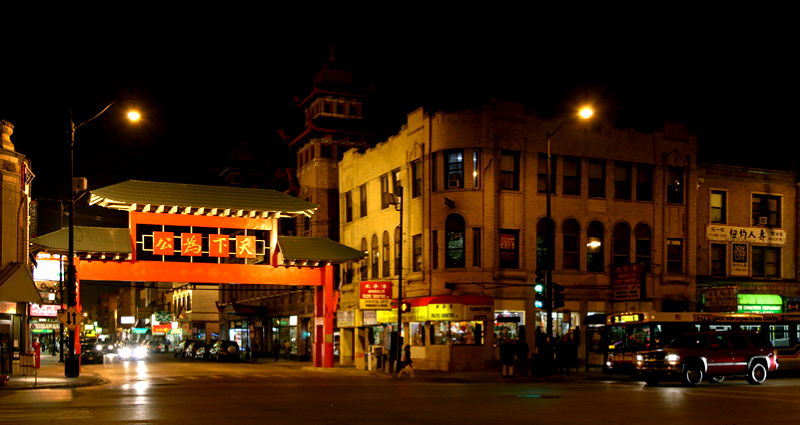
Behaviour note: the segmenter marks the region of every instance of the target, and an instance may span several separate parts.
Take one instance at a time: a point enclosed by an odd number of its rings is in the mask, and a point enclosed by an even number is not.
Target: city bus
[[[780,371],[800,371],[800,313],[712,313],[688,312],[680,313],[658,312],[628,312],[607,314],[605,328],[603,332],[607,348],[603,372],[611,374],[632,374],[634,367],[635,353],[639,351],[659,348],[680,334],[688,332],[716,330],[740,330],[756,332],[769,339],[777,352]]]

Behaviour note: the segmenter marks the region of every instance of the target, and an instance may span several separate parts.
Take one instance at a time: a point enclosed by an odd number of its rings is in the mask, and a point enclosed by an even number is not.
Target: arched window
[[[378,239],[377,235],[373,235],[371,243],[371,275],[373,279],[379,278],[379,254]]]
[[[579,240],[580,226],[577,220],[573,219],[568,219],[562,224],[563,244],[562,250],[563,256],[563,268],[577,270],[579,269]]]
[[[446,251],[445,256],[445,268],[454,268],[465,267],[465,221],[461,215],[455,214],[450,214],[447,218],[445,224]]]
[[[401,230],[399,226],[395,228],[394,236],[395,252],[395,270],[394,275],[400,275],[401,257]]]
[[[612,246],[613,254],[613,264],[617,266],[629,264],[630,262],[630,228],[628,224],[624,222],[619,222],[614,226],[612,238],[613,240]]]
[[[645,265],[645,270],[650,271],[652,254],[651,231],[648,225],[639,222],[634,229],[635,241],[635,253],[636,263],[641,263]]]
[[[368,269],[369,255],[365,255],[365,257],[361,260],[360,264],[360,268],[359,272],[361,281],[365,281],[368,280]],[[366,238],[362,238],[361,245],[361,250],[364,254],[368,254],[368,247]]]
[[[390,244],[389,235],[388,231],[384,231],[382,239],[382,273],[382,277],[390,277]]]
[[[537,223],[536,246],[536,263],[537,269],[546,270],[552,270],[554,262],[554,241],[555,227],[553,221],[546,218],[542,218]]]
[[[604,272],[604,227],[600,222],[594,221],[589,224],[587,231],[587,271],[594,272]]]

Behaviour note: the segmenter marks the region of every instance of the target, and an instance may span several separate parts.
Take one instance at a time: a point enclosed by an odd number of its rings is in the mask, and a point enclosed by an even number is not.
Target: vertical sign
[[[202,253],[202,235],[199,233],[181,233],[181,256],[200,256]]]
[[[733,276],[748,276],[748,244],[742,243],[732,243],[732,253],[731,270],[730,274]]]
[[[215,235],[209,235],[209,256],[214,257],[228,257],[230,253],[229,250],[229,236],[222,234],[217,234]]]
[[[255,258],[255,236],[250,236],[236,235],[236,258]]]
[[[174,255],[174,234],[171,232],[153,232],[153,255]]]

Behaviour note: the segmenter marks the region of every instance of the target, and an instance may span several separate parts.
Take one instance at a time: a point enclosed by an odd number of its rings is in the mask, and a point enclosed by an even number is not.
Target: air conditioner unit
[[[448,187],[451,188],[459,188],[461,187],[461,183],[460,180],[454,179],[450,179],[452,180],[448,180]]]
[[[759,225],[767,225],[768,223],[768,217],[760,216],[758,221],[759,223]]]

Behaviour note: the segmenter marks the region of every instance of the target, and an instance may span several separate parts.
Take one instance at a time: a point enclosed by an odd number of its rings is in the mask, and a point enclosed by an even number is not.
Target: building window
[[[345,218],[346,222],[352,222],[353,218],[353,205],[352,192],[348,190],[345,194]]]
[[[351,263],[345,263],[344,266],[344,274],[343,279],[345,284],[349,284],[353,283],[354,277],[354,271],[353,264]]]
[[[479,153],[476,149],[473,153],[473,187],[478,188],[480,181],[479,176],[480,178],[480,168]]]
[[[554,249],[555,245],[554,241],[555,231],[555,227],[552,220],[547,218],[543,218],[538,220],[536,228],[536,268],[539,270],[552,270],[554,267]]]
[[[581,163],[579,157],[564,156],[563,162],[562,193],[566,195],[580,195],[581,191]]]
[[[445,153],[446,168],[445,166],[445,181],[448,189],[464,188],[464,165],[463,150],[448,150]]]
[[[400,169],[398,168],[391,171],[390,176],[391,190],[393,195],[399,195],[400,193],[401,182],[400,175]]]
[[[366,184],[359,185],[359,188],[360,217],[367,217],[367,189]]]
[[[412,235],[413,258],[412,271],[417,272],[422,271],[423,247],[422,234]]]
[[[667,239],[667,273],[676,274],[683,274],[683,259],[684,255],[683,250],[683,239]]]
[[[712,190],[710,196],[710,209],[711,207],[710,216],[711,214],[710,221],[713,223],[726,223],[726,197],[727,193],[724,191]]]
[[[563,269],[579,270],[579,241],[580,227],[578,221],[574,219],[567,219],[562,225],[562,234],[563,242],[562,253]]]
[[[420,160],[415,160],[411,162],[412,184],[412,198],[416,198],[421,196],[422,190],[422,166]]]
[[[431,230],[431,251],[432,268],[437,270],[438,266],[438,230]]]
[[[482,244],[481,235],[481,228],[473,228],[473,267],[481,267],[481,242]]]
[[[780,278],[780,270],[779,266],[781,250],[777,247],[752,246],[752,276],[755,277],[776,278]]]
[[[387,196],[389,192],[389,178],[388,173],[380,176],[379,181],[380,179],[381,197],[381,209],[386,209],[389,204],[389,196]]]
[[[377,235],[373,235],[371,243],[371,253],[370,257],[371,261],[371,275],[373,279],[377,279],[379,276],[379,263],[380,257],[378,243],[378,239]]]
[[[639,263],[644,264],[645,270],[650,271],[652,254],[651,233],[649,226],[640,222],[635,228],[634,232],[635,240],[635,252],[636,262]]]
[[[402,236],[400,227],[399,226],[395,228],[394,236],[395,252],[395,268],[394,275],[400,275],[401,269],[401,254],[402,256],[401,244],[402,240],[401,239]]]
[[[437,167],[438,156],[436,152],[431,154],[431,162],[430,160],[431,168],[431,191],[435,193],[438,189],[438,165]]]
[[[361,245],[361,250],[366,256],[361,260],[360,265],[360,277],[361,281],[369,280],[368,276],[368,272],[369,256],[368,247],[366,238],[362,238]]]
[[[537,189],[539,193],[547,193],[547,153],[541,153],[538,155],[537,178]],[[556,155],[551,154],[550,165],[550,185],[549,189],[551,194],[556,193]]]
[[[389,233],[386,231],[384,231],[382,241],[382,277],[389,277],[391,273],[390,266],[390,246]]]
[[[604,227],[600,222],[594,221],[589,224],[587,231],[587,271],[592,272],[602,272],[605,270],[604,261]]]
[[[620,222],[614,226],[612,238],[613,262],[615,266],[625,265],[630,263],[630,228],[628,224],[624,222]]]
[[[667,171],[666,202],[670,203],[681,204],[684,202],[684,167],[670,166]]]
[[[321,149],[320,154],[321,158],[333,158],[333,145],[329,144],[321,144]]]
[[[630,163],[626,162],[614,162],[614,198],[620,200],[631,200],[632,171],[632,167]]]
[[[605,198],[605,183],[606,177],[605,160],[594,159],[590,159],[588,163],[588,196],[594,198]]]
[[[648,164],[637,164],[636,189],[636,200],[641,201],[653,201],[653,167]]]
[[[711,244],[710,254],[711,266],[711,276],[726,276],[726,267],[727,259],[726,250],[727,246],[724,244]]]
[[[752,197],[752,209],[753,225],[759,226],[776,227],[780,227],[781,225],[780,209],[781,205],[781,197],[773,195],[753,194]]]
[[[519,230],[500,229],[499,234],[500,239],[499,254],[499,267],[502,268],[515,269],[519,268],[519,255],[518,242]]]
[[[457,214],[450,214],[447,218],[445,224],[445,238],[446,242],[445,263],[445,268],[454,268],[465,267],[465,222],[462,216]]]
[[[519,160],[520,156],[518,151],[503,150],[501,153],[500,162],[500,188],[504,190],[519,190]]]

